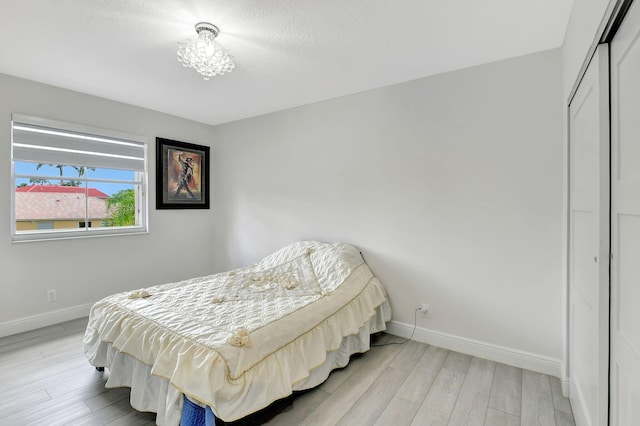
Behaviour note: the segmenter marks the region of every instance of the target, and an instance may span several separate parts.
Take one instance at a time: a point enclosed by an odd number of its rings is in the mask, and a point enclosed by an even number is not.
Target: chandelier
[[[226,50],[217,43],[215,39],[220,32],[218,27],[212,24],[204,22],[200,22],[194,26],[198,35],[197,40],[193,40],[188,39],[187,42],[178,43],[177,59],[185,67],[189,67],[194,69],[204,77],[204,80],[209,80],[212,76],[224,74],[226,72],[231,72],[235,65],[231,57]]]

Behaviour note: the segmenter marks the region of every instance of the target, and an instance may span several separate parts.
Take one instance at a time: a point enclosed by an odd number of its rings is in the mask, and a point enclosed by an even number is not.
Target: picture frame
[[[210,169],[210,147],[156,137],[156,209],[210,209],[209,173]]]

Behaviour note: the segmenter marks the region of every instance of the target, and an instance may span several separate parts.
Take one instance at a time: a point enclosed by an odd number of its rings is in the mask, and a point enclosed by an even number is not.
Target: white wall
[[[362,249],[369,264],[389,291],[395,320],[413,325],[413,312],[419,302],[431,303],[432,319],[418,319],[421,327],[557,359],[562,357],[562,74],[560,49],[435,76],[215,127],[216,151],[216,208],[215,267],[218,271],[247,264],[294,240],[309,239],[350,242]]]
[[[211,210],[193,211],[155,211],[155,136],[207,145],[211,143],[211,127],[159,113],[103,99],[7,76],[0,75],[0,157],[4,163],[0,177],[0,199],[4,200],[0,215],[0,251],[0,335],[48,324],[88,313],[87,305],[111,293],[213,272],[214,227]],[[21,113],[146,136],[149,140],[149,234],[44,242],[10,243],[10,193],[13,189],[10,180],[10,121],[12,112]],[[46,302],[47,289],[57,289],[57,302]]]

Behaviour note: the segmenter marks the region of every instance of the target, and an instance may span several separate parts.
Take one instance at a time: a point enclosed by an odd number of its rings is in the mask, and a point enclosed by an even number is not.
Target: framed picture
[[[209,181],[210,147],[204,146],[156,137],[156,209],[210,209]]]

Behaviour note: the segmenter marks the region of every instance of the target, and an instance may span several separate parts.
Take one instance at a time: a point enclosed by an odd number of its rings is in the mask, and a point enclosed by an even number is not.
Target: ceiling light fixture
[[[185,67],[193,68],[203,76],[205,80],[209,80],[212,76],[224,74],[226,72],[231,72],[235,66],[231,57],[226,50],[217,43],[215,39],[220,32],[218,27],[210,23],[204,22],[200,22],[194,26],[199,37],[195,40],[188,39],[187,42],[178,43],[177,59]]]

